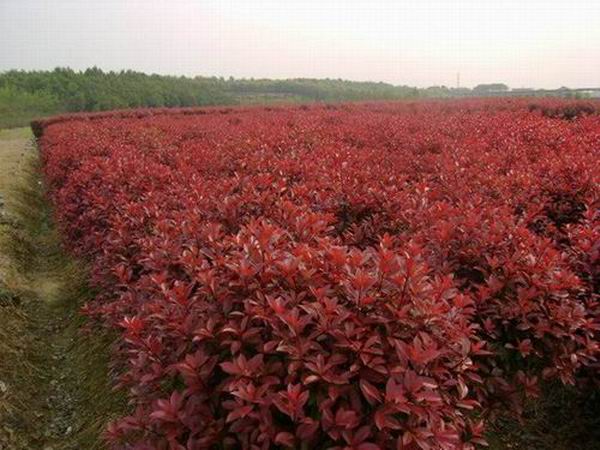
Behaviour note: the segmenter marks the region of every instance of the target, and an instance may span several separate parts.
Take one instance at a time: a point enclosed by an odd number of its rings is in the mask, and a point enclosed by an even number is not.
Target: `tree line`
[[[13,70],[0,73],[0,128],[26,125],[34,118],[63,113],[149,107],[184,107],[222,105],[307,102],[336,102],[382,100],[395,100],[413,98],[447,98],[481,96],[547,96],[578,97],[586,95],[564,88],[556,90],[512,89],[502,83],[480,84],[472,89],[436,86],[420,89],[407,86],[399,86],[381,82],[358,82],[339,79],[317,79],[301,78],[280,80],[266,79],[241,79],[217,77],[196,77],[152,75],[134,71],[105,71],[95,67],[82,71],[77,71],[67,68],[57,68],[51,71],[29,71]]]
[[[68,112],[97,111],[128,108],[157,107],[182,107],[282,102],[387,100],[418,97],[419,93],[416,88],[371,82],[355,82],[342,80],[292,79],[285,80],[220,78],[216,77],[195,77],[151,75],[133,71],[106,71],[94,67],[81,72],[66,68],[58,68],[51,71],[27,71],[13,70],[0,73],[0,128],[25,125],[33,118]]]

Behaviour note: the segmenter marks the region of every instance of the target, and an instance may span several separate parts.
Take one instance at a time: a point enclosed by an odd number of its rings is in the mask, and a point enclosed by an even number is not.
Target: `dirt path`
[[[85,270],[65,254],[50,219],[51,215],[44,197],[37,164],[37,152],[28,129],[0,130],[0,431],[0,450],[66,450],[102,448],[98,436],[108,420],[123,409],[121,399],[110,392],[107,365],[108,337],[83,335],[80,330],[83,320],[78,313],[80,304],[91,296],[85,282]]]

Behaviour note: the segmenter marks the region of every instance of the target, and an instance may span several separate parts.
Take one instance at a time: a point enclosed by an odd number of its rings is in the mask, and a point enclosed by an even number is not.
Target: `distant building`
[[[492,83],[490,84],[479,84],[473,88],[473,93],[480,95],[493,95],[502,94],[508,92],[510,88],[506,84],[502,83]]]

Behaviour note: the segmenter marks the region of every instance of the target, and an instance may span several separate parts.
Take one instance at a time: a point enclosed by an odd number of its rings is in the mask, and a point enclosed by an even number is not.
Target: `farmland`
[[[117,386],[129,396],[130,414],[111,423],[104,436],[110,449],[290,448],[405,449],[474,449],[485,444],[487,431],[504,412],[515,415],[550,382],[566,385],[583,394],[596,388],[600,378],[600,307],[598,297],[600,278],[600,118],[597,104],[514,99],[264,107],[127,111],[58,117],[33,124],[41,154],[45,184],[64,243],[72,254],[89,262],[96,295],[83,308],[91,327],[119,333],[112,360]]]

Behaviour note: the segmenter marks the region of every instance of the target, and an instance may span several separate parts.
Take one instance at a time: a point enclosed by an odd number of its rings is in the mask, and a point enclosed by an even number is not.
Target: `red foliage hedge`
[[[132,405],[132,414],[113,423],[105,433],[112,449],[292,448],[385,449],[470,449],[484,443],[484,425],[500,411],[519,411],[524,396],[537,394],[540,381],[555,378],[580,387],[599,381],[600,117],[583,113],[575,118],[544,114],[522,100],[471,101],[178,111],[139,111],[65,117],[36,123],[48,187],[60,227],[71,250],[92,262],[94,283],[101,293],[83,309],[98,323],[122,333],[113,358]],[[546,101],[544,109],[559,108],[562,103]]]

